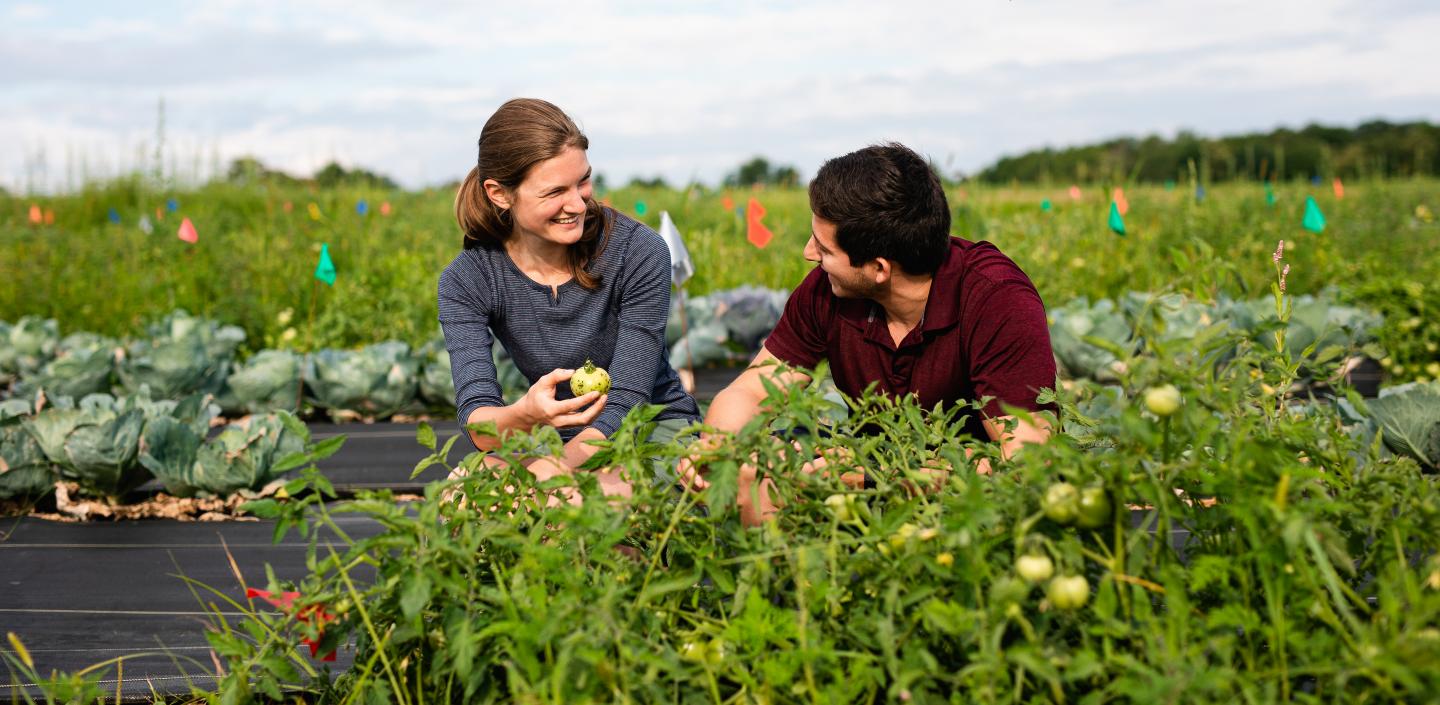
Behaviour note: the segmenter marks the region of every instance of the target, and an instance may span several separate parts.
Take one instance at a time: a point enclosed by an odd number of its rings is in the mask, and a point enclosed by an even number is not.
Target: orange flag
[[[1344,199],[1344,186],[1340,178],[1336,177],[1333,181],[1333,188],[1336,199]]]
[[[722,197],[722,206],[727,212],[735,210],[735,205],[733,200],[728,194],[723,196]]]
[[[772,232],[763,224],[762,220],[766,212],[757,199],[751,196],[746,207],[747,231],[747,240],[758,248],[765,248],[773,238]]]
[[[380,212],[382,216],[387,216],[391,215],[392,211],[392,207],[390,202],[386,201],[381,204],[380,208]]]
[[[1123,188],[1117,187],[1113,190],[1112,196],[1112,200],[1115,204],[1119,212],[1122,216],[1128,213],[1128,202],[1123,192]]]
[[[198,234],[196,229],[190,219],[187,217],[183,219],[178,231],[178,238],[183,241],[194,244],[198,241]]]
[[[53,225],[55,221],[55,214],[53,209],[48,208],[44,210],[44,223],[47,225]]]
[[[29,222],[34,225],[42,224],[43,216],[41,208],[36,204],[31,204],[29,211]]]

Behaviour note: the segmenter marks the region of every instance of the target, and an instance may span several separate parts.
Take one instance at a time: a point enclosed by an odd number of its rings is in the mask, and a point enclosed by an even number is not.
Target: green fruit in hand
[[[1046,589],[1046,594],[1052,606],[1058,609],[1067,611],[1077,609],[1082,606],[1088,601],[1090,590],[1087,579],[1082,576],[1060,576],[1051,580]]]
[[[1079,493],[1075,486],[1067,482],[1059,482],[1050,485],[1047,489],[1043,498],[1042,507],[1045,516],[1054,522],[1063,525],[1068,525],[1074,522],[1077,516]]]
[[[1030,583],[1039,583],[1052,577],[1054,570],[1053,562],[1048,556],[1036,554],[1037,555],[1022,555],[1015,561],[1015,568],[1018,575]]]
[[[591,360],[587,359],[583,367],[577,370],[570,379],[570,385],[573,395],[578,397],[593,391],[603,394],[608,393],[611,387],[610,377],[605,369],[596,366]]]
[[[1088,487],[1081,491],[1077,505],[1077,511],[1076,524],[1083,528],[1093,529],[1102,527],[1110,523],[1112,512],[1112,505],[1104,487]]]
[[[1177,412],[1182,400],[1180,392],[1174,385],[1167,384],[1162,386],[1148,388],[1144,395],[1144,401],[1147,408],[1150,412],[1162,418],[1170,416]]]

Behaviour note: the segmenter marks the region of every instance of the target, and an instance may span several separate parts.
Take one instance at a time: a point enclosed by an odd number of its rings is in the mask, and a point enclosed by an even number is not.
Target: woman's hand
[[[606,395],[594,392],[566,400],[556,400],[556,385],[570,379],[576,371],[572,369],[555,369],[538,380],[516,404],[533,425],[549,425],[558,429],[589,425],[598,417],[605,405]]]

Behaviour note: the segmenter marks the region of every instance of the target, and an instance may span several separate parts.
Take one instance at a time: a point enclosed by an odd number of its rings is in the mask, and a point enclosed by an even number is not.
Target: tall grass
[[[351,346],[392,338],[419,344],[437,332],[435,291],[438,275],[461,248],[449,190],[384,193],[365,189],[322,190],[214,183],[187,192],[156,192],[135,177],[90,187],[75,194],[46,198],[0,197],[0,321],[33,315],[58,318],[63,330],[133,336],[148,321],[178,307],[245,327],[251,348]],[[1417,205],[1440,213],[1440,179],[1350,183],[1342,200],[1325,187],[1299,183],[1277,185],[1278,203],[1269,206],[1256,184],[1216,185],[1201,203],[1188,191],[1143,187],[1128,189],[1127,235],[1118,237],[1107,229],[1109,190],[1090,186],[1076,202],[1062,189],[967,186],[950,189],[955,235],[992,241],[1016,260],[1031,277],[1047,303],[1057,304],[1076,296],[1113,296],[1129,290],[1178,290],[1201,295],[1257,296],[1269,287],[1259,271],[1236,263],[1261,261],[1285,239],[1292,293],[1308,293],[1332,284],[1348,289],[1387,278],[1426,285],[1440,277],[1439,224],[1417,217]],[[614,207],[657,227],[661,210],[669,210],[682,232],[698,270],[687,287],[693,295],[750,284],[784,289],[795,286],[812,267],[801,255],[811,219],[804,189],[719,191],[625,188],[604,195]],[[721,205],[726,195],[740,208],[753,196],[763,204],[775,240],[761,251],[746,242],[744,217]],[[1300,229],[1304,197],[1314,195],[1330,223],[1322,235]],[[312,275],[322,243],[328,243],[339,274],[334,288],[317,284]],[[197,226],[200,240],[194,247],[176,239],[176,228],[185,216]],[[27,219],[31,204],[55,211],[55,224],[32,226]],[[143,214],[156,228],[148,235],[136,226]],[[369,202],[369,213],[361,217],[354,208],[360,198]],[[377,211],[385,200],[394,208],[388,218]],[[307,212],[312,201],[323,215],[316,221]],[[121,224],[108,222],[111,207],[121,215]],[[164,208],[170,197],[179,202],[175,213]]]

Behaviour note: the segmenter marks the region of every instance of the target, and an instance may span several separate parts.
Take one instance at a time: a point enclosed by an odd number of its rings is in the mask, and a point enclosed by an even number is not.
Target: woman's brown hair
[[[545,100],[517,98],[506,102],[486,121],[479,138],[477,166],[471,169],[458,191],[455,203],[455,216],[463,234],[463,248],[500,247],[513,233],[512,215],[495,205],[486,195],[483,183],[491,178],[513,193],[536,164],[558,156],[569,147],[588,150],[588,139],[563,111]],[[613,224],[604,207],[587,197],[583,229],[580,239],[568,248],[571,275],[585,288],[593,289],[601,283],[601,274],[586,269],[602,252]]]

